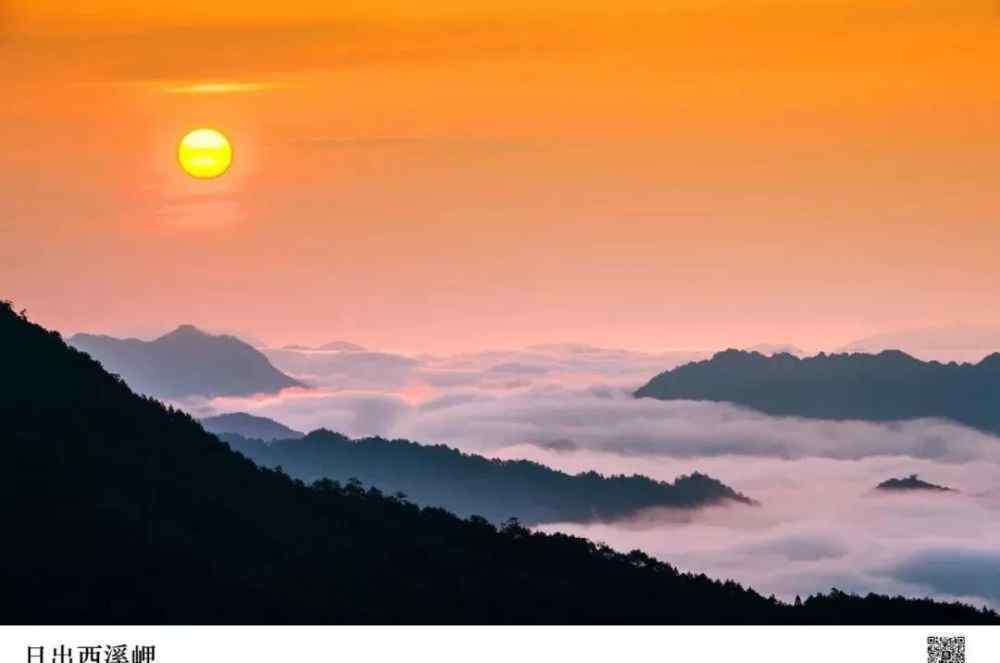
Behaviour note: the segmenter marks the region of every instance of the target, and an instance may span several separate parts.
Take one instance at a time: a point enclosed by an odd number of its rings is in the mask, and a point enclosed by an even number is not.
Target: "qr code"
[[[927,641],[928,663],[965,663],[965,636],[946,637],[928,636]]]

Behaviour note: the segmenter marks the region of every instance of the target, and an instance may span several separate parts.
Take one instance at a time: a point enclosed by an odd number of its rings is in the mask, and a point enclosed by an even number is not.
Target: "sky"
[[[827,348],[907,328],[1000,325],[995,299],[1000,235],[1000,8],[994,0],[798,0],[622,0],[611,15],[595,0],[367,2],[350,7],[318,0],[133,3],[114,1],[7,0],[0,5],[0,261],[0,294],[47,327],[148,337],[183,322],[253,334],[275,345],[345,339],[399,351],[448,353],[569,341],[652,352],[790,342],[805,348]],[[182,174],[173,155],[184,132],[203,125],[224,131],[234,144],[234,166],[219,180],[197,181]]]

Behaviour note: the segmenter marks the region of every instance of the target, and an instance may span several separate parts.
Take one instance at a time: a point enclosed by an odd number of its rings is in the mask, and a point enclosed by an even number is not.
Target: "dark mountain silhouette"
[[[804,360],[786,353],[770,356],[728,349],[707,360],[691,363],[657,375],[634,394],[638,397],[720,401],[736,403],[770,414],[829,419],[852,419],[887,421],[929,417],[945,418],[989,432],[1000,433],[1000,354],[990,355],[977,364],[924,362],[898,351],[887,351],[876,354],[822,354]]]
[[[427,446],[404,440],[369,438],[356,440],[325,430],[316,430],[303,438],[268,442],[230,434],[220,435],[230,446],[264,467],[281,467],[292,476],[309,482],[324,478],[345,481],[354,478],[392,494],[400,492],[419,505],[442,507],[460,516],[480,515],[497,524],[513,516],[528,524],[564,521],[585,522],[595,520],[612,521],[649,507],[688,509],[715,504],[754,502],[713,478],[699,473],[681,477],[671,484],[636,475],[605,477],[593,471],[572,476],[529,461],[501,461],[463,453],[443,445]]]
[[[943,486],[937,485],[920,480],[916,474],[912,474],[904,478],[892,478],[879,484],[876,489],[892,491],[915,491],[954,492],[953,489]]]
[[[302,386],[299,382],[277,370],[264,355],[248,344],[233,336],[208,334],[190,325],[182,325],[173,331],[152,341],[85,334],[77,334],[70,338],[70,344],[97,359],[109,372],[119,375],[138,392],[162,398],[198,396],[245,395],[274,392],[293,386]]]
[[[303,437],[305,433],[290,428],[269,418],[257,416],[242,412],[234,412],[199,419],[204,429],[212,433],[217,434],[231,433],[246,438],[263,440],[268,442],[280,439],[295,439]]]
[[[789,343],[761,343],[750,347],[743,349],[748,352],[758,352],[767,356],[785,353],[797,356],[801,356],[806,354],[801,348]]]
[[[259,468],[208,433],[189,415],[132,393],[126,384],[86,355],[68,347],[57,334],[30,323],[6,304],[0,307],[0,336],[5,378],[0,383],[0,439],[5,457],[0,466],[0,517],[3,523],[0,622],[9,624],[68,623],[535,623],[1000,623],[1000,615],[960,604],[875,596],[857,597],[836,591],[790,606],[734,584],[683,573],[637,551],[624,555],[577,537],[533,533],[513,522],[498,529],[482,519],[462,520],[440,509],[426,509],[357,485],[324,481],[308,486],[278,471]]]

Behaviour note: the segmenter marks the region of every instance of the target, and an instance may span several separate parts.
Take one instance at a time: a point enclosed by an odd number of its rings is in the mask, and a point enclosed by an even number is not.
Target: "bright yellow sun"
[[[181,140],[178,147],[178,160],[184,171],[193,177],[201,179],[211,179],[223,175],[230,167],[232,160],[232,148],[229,141],[225,135],[216,130],[208,128],[200,128],[187,133]]]

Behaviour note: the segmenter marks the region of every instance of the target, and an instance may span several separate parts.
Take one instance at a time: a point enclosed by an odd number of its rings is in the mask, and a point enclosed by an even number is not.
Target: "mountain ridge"
[[[946,486],[930,483],[920,479],[916,473],[903,478],[891,478],[878,484],[875,489],[886,491],[919,491],[942,492],[958,492],[954,489]]]
[[[605,476],[592,471],[571,475],[528,460],[496,460],[440,445],[426,445],[407,440],[389,440],[378,437],[354,439],[320,428],[300,438],[270,441],[254,440],[238,434],[222,433],[219,438],[263,467],[280,467],[292,476],[309,482],[325,478],[342,481],[357,479],[368,485],[375,485],[389,494],[400,492],[421,506],[438,506],[464,517],[481,516],[497,524],[513,516],[527,524],[547,522],[608,522],[626,518],[648,508],[668,508],[690,511],[701,507],[717,505],[754,505],[758,503],[715,479],[697,471],[671,482],[657,481],[641,475]]]
[[[974,363],[923,361],[899,350],[887,350],[874,354],[857,353],[819,354],[804,359],[785,353],[771,356],[730,349],[715,354],[711,359],[690,363],[658,374],[633,394],[638,398],[703,400],[735,403],[772,415],[842,420],[896,421],[921,418],[942,418],[992,433],[1000,433],[1000,353],[993,353]]]
[[[205,430],[217,435],[224,434],[235,434],[250,439],[258,439],[268,442],[281,439],[296,439],[304,437],[305,433],[291,428],[269,418],[254,415],[244,412],[231,412],[200,418],[199,421]]]
[[[235,336],[209,334],[190,324],[182,324],[173,330],[150,341],[93,334],[75,334],[67,342],[98,360],[109,372],[120,375],[137,391],[162,398],[181,398],[193,396],[245,396],[260,393],[272,393],[288,387],[305,386],[301,382],[279,371],[264,354]]]

